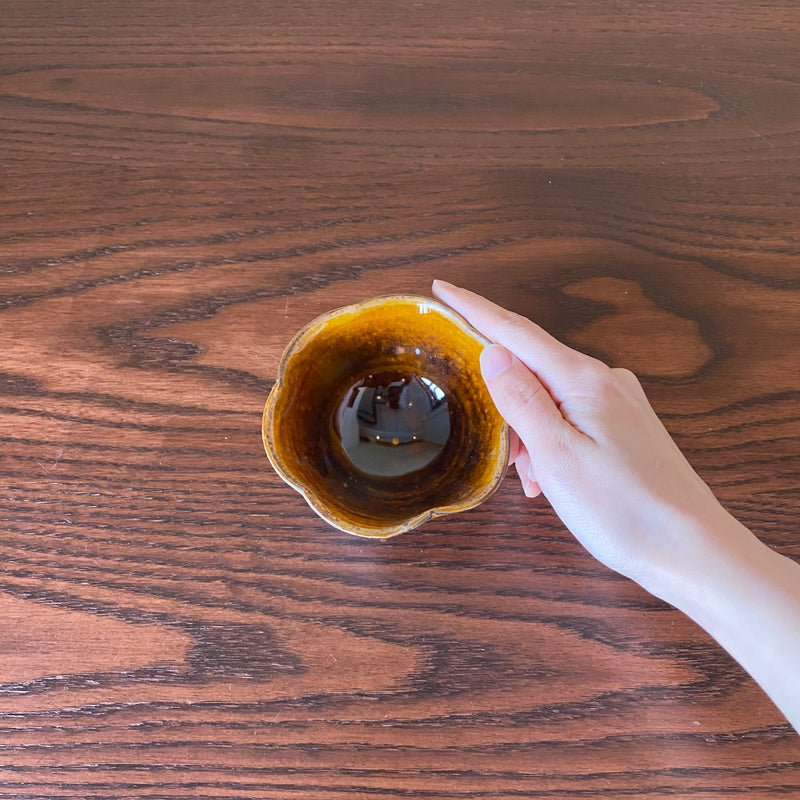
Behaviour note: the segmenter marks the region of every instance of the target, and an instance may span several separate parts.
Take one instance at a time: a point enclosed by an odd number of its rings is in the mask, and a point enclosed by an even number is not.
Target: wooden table
[[[194,798],[454,800],[800,797],[800,739],[752,681],[695,624],[583,553],[543,500],[527,502],[512,476],[484,506],[382,544],[330,530],[270,469],[260,441],[260,416],[282,349],[301,324],[334,307],[386,292],[428,293],[434,275],[467,286],[535,319],[576,347],[635,370],[680,447],[730,509],[775,549],[798,559],[798,398],[800,394],[800,6],[789,1],[615,2],[308,0],[299,3],[7,0],[0,3],[0,408],[3,523],[0,533],[0,796],[6,798]]]

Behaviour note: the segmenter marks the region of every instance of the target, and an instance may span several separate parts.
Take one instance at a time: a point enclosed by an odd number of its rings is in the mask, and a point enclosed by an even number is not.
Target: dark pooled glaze
[[[507,458],[507,429],[493,405],[479,373],[479,355],[486,342],[451,311],[425,297],[396,296],[376,299],[324,315],[300,332],[284,354],[279,377],[265,408],[263,431],[266,450],[279,475],[304,494],[314,509],[334,526],[358,535],[386,537],[408,530],[436,513],[448,513],[469,508],[484,500],[495,489],[503,475]]]
[[[347,390],[332,419],[334,438],[352,464],[369,480],[401,477],[428,467],[440,456],[450,438],[450,404],[444,391],[430,378],[407,372],[392,371],[365,375]]]

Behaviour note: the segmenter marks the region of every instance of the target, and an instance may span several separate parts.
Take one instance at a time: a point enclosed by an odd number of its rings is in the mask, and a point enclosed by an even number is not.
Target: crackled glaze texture
[[[508,455],[507,429],[493,405],[479,373],[479,355],[486,342],[459,317],[432,299],[410,296],[388,296],[334,311],[313,321],[297,335],[284,354],[278,378],[266,405],[262,427],[267,455],[281,476],[305,496],[312,508],[335,527],[362,536],[386,537],[407,531],[435,515],[465,510],[479,504],[494,491],[503,475]]]

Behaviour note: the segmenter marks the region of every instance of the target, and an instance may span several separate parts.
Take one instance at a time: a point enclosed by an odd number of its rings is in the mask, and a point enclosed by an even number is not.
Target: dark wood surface
[[[530,316],[572,344],[635,371],[686,455],[732,511],[776,550],[800,559],[798,464],[800,373],[800,9],[795,2],[462,1],[162,2],[4,0],[0,1],[0,483],[3,501],[0,554],[0,796],[10,798],[233,798],[300,799],[725,798],[800,797],[800,740],[751,680],[695,624],[586,556],[543,501],[526,501],[512,477],[485,505],[382,545],[329,530],[270,469],[260,443],[260,414],[282,350],[298,327],[329,308],[390,291],[428,293],[431,277],[452,279]]]

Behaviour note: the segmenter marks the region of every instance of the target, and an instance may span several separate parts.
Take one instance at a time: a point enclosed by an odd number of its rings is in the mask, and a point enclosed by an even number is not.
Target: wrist
[[[640,583],[650,592],[696,619],[706,611],[711,611],[719,601],[742,587],[742,582],[751,581],[762,572],[765,559],[772,552],[753,534],[719,505],[713,512],[702,516],[679,519],[673,524],[681,529],[680,534],[668,537],[681,544],[675,547],[680,550],[668,563],[659,564],[648,579]]]
[[[685,564],[684,568],[665,575],[653,592],[687,614],[727,651],[762,687],[793,725],[800,731],[800,681],[796,675],[800,656],[800,564],[767,547],[745,528],[731,518],[724,526],[706,534],[703,544]]]

